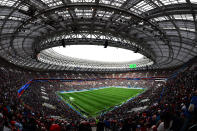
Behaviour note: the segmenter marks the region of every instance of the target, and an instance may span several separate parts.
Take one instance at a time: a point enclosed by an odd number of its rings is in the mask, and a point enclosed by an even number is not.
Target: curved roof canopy
[[[111,46],[129,49],[139,53],[146,57],[146,62],[143,63],[144,60],[138,62],[140,67],[144,69],[144,66],[151,65],[151,68],[162,68],[173,67],[184,64],[186,62],[197,55],[197,24],[196,20],[197,8],[197,0],[0,0],[0,56],[4,58],[10,62],[23,67],[27,67],[39,69],[68,70],[75,70],[77,66],[76,62],[74,67],[72,66],[64,66],[56,64],[50,64],[37,60],[37,55],[43,55],[41,52],[46,49],[57,46],[68,45],[104,45],[106,42]],[[87,71],[111,71],[130,70],[124,68],[118,69],[114,68],[110,70],[100,63],[96,67],[92,68],[91,63],[87,63],[88,67],[78,68],[78,70]],[[54,59],[50,54],[47,58],[58,62],[58,61],[62,62],[64,59]]]
[[[97,69],[104,70],[102,69],[108,70],[113,69],[120,70],[120,71],[124,69],[125,70],[134,69],[130,67],[136,64],[136,67],[142,67],[154,64],[151,60],[138,53],[134,53],[133,51],[114,47],[103,48],[103,46],[87,45],[70,45],[65,48],[61,46],[57,47],[55,47],[43,50],[38,54],[38,60],[44,63],[46,63],[55,65],[59,65],[69,67],[74,67],[76,71],[77,70],[84,68]]]

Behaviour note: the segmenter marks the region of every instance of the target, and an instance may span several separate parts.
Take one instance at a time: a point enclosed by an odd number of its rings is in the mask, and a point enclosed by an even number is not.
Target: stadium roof
[[[149,65],[153,68],[162,68],[173,67],[184,64],[186,62],[197,55],[197,24],[196,20],[197,8],[197,0],[0,0],[0,56],[10,62],[20,66],[38,69],[53,70],[71,70],[94,71],[114,71],[129,70],[128,65],[119,65],[123,68],[108,68],[102,63],[97,63],[94,65],[88,62],[82,62],[85,67],[78,67],[78,63],[82,61],[68,61],[75,66],[68,65],[64,66],[56,64],[45,63],[36,58],[38,56],[57,63],[61,63],[64,59],[55,54],[51,55],[51,52],[43,52],[43,50],[56,46],[69,45],[104,45],[107,43],[111,46],[129,49],[144,55],[146,57],[136,63],[139,67],[144,68]]]

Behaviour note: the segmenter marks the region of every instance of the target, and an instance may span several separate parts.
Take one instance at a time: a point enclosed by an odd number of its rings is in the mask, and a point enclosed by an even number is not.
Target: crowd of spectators
[[[187,70],[178,74],[176,78],[169,80],[165,83],[156,82],[144,80],[140,81],[130,80],[110,80],[75,82],[42,82],[32,83],[31,87],[23,94],[21,98],[18,98],[17,91],[23,84],[37,75],[40,77],[40,73],[36,73],[32,72],[28,73],[20,69],[13,69],[13,66],[9,69],[5,67],[1,67],[1,77],[0,79],[2,83],[0,89],[0,130],[7,131],[37,131],[35,130],[48,131],[91,131],[93,126],[98,131],[108,130],[117,131],[172,131],[184,131],[188,130],[197,123],[196,112],[197,105],[196,72],[193,70]],[[137,87],[148,86],[148,90],[135,99],[126,103],[123,105],[96,118],[85,118],[81,116],[62,101],[58,97],[55,92],[59,90],[77,90],[95,88],[105,86],[126,86],[133,85]],[[107,75],[103,74],[95,75],[84,75],[85,78],[99,77],[120,78],[126,78],[129,76],[142,76],[129,73],[128,75],[126,74],[115,74]],[[72,75],[72,74],[66,77],[74,76],[70,78],[83,78],[79,75]],[[146,107],[139,111],[131,110],[134,108],[139,108],[141,107]],[[43,106],[43,103],[47,103],[49,106]],[[143,102],[141,101],[148,98],[148,101]],[[50,73],[46,74],[50,77]],[[150,74],[152,73],[145,73],[146,75]],[[53,73],[52,76],[56,76]],[[196,130],[194,126],[193,130]]]

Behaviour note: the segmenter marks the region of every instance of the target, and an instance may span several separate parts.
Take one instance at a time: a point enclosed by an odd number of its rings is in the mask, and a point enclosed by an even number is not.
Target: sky
[[[70,46],[66,46],[65,48],[61,46],[51,48],[54,50],[54,51],[65,56],[66,56],[83,59],[88,60],[90,60],[102,62],[128,62],[136,60],[143,58],[143,55],[139,54],[140,53],[135,53],[132,51],[125,49],[115,47],[111,47],[109,46],[106,48],[103,47],[105,46],[89,45],[68,45]]]

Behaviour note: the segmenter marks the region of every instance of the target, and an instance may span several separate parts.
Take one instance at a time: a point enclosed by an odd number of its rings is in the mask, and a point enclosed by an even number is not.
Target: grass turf
[[[144,89],[138,89],[120,88],[111,87],[109,88],[105,88],[96,90],[84,91],[80,92],[64,93],[60,93],[59,91],[58,95],[62,97],[65,102],[69,104],[78,111],[82,114],[90,117],[94,117],[100,115],[102,112],[107,111],[114,107],[119,105],[125,102],[129,99],[136,96],[144,91]]]

